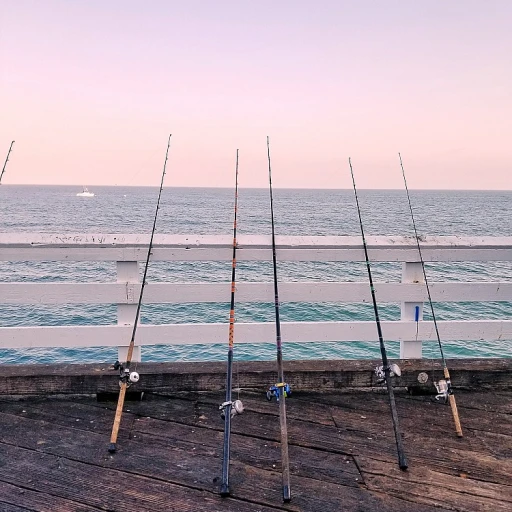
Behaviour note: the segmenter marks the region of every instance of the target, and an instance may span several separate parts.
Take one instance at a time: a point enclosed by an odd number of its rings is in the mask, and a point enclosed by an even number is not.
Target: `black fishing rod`
[[[15,141],[13,140],[10,145],[3,167],[2,171],[0,175],[0,185],[4,174],[9,157],[10,153],[11,153],[12,147]]]
[[[157,219],[167,163],[171,137],[172,133],[169,136],[162,176],[151,235],[145,265],[139,298],[130,343],[128,349],[126,361],[124,365],[117,361],[114,365],[114,369],[119,370],[120,380],[120,389],[116,411],[108,451],[115,454],[117,447],[117,440],[127,388],[133,383],[139,382],[139,374],[135,371],[131,372],[130,367],[133,355],[135,336],[139,319],[143,295],[146,283],[146,279],[156,226]]]
[[[362,219],[351,160],[349,157],[349,163],[356,203],[358,214],[368,276],[374,311],[380,347],[382,362],[382,368],[376,368],[377,375],[384,378],[387,388],[397,449],[398,457],[398,462],[400,469],[405,470],[408,466],[404,450],[403,443],[399,427],[399,423],[394,394],[391,379],[392,372],[399,374],[399,370],[397,365],[393,365],[393,369],[390,367],[384,342],[378,310],[367,247],[363,226]]]
[[[451,383],[450,374],[447,365],[441,341],[435,313],[427,277],[423,258],[414,216],[408,187],[402,160],[401,154],[398,153],[408,201],[413,226],[422,269],[429,302],[434,325],[441,356],[445,378],[436,383],[434,383],[438,392],[436,399],[442,399],[445,403],[449,401],[455,425],[455,429],[458,437],[463,437],[462,430],[457,408],[456,402]]]
[[[234,312],[235,304],[236,262],[237,234],[238,186],[238,150],[237,148],[236,159],[235,194],[234,211],[233,234],[232,268],[231,279],[231,297],[229,323],[228,346],[227,378],[226,385],[226,398],[224,403],[220,405],[221,415],[225,421],[223,454],[222,477],[220,495],[225,497],[230,495],[229,482],[231,417],[243,413],[243,403],[239,400],[232,401],[232,376],[235,316]]]
[[[278,374],[278,383],[270,387],[267,393],[267,399],[271,400],[275,396],[279,404],[281,440],[282,477],[283,495],[283,501],[288,503],[291,499],[289,459],[288,450],[288,436],[286,418],[286,409],[285,398],[291,393],[289,385],[285,383],[282,356],[282,347],[279,305],[276,252],[272,186],[270,153],[269,146],[269,138],[267,135],[267,146],[269,179],[270,201],[271,217],[272,239],[273,273],[274,283],[274,298],[276,325],[277,372]]]

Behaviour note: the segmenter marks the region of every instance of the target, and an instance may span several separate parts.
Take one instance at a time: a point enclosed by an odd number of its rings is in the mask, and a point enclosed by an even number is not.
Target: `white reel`
[[[401,375],[401,370],[399,366],[394,363],[389,366],[389,368],[390,374],[389,372],[390,377],[394,377],[395,376],[400,377]],[[375,368],[375,373],[380,382],[383,382],[385,379],[385,373],[384,366],[379,366]]]
[[[244,410],[244,408],[243,404],[241,400],[234,400],[236,401],[229,402],[225,402],[218,407],[221,411],[221,416],[224,420],[225,416],[225,410],[228,405],[231,405],[231,409],[230,413],[232,418],[237,415],[242,414]]]
[[[435,383],[434,384],[438,393],[435,397],[437,401],[442,400],[445,404],[448,400],[449,391],[448,382],[444,379],[442,379]]]

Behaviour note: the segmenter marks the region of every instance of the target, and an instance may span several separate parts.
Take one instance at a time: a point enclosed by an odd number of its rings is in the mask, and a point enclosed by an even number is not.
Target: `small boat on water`
[[[94,193],[88,191],[88,188],[84,186],[83,189],[83,191],[76,194],[76,196],[81,197],[93,197],[94,195]]]

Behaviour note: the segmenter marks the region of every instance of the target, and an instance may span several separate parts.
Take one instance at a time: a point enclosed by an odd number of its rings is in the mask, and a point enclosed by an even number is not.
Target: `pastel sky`
[[[0,158],[2,166],[11,140],[16,140],[4,179],[5,184],[159,185],[168,134],[173,133],[166,186],[234,186],[235,149],[240,148],[240,187],[267,187],[266,135],[270,136],[274,187],[350,188],[348,158],[352,158],[358,188],[403,188],[397,153],[401,151],[411,189],[512,189],[512,1],[504,0],[86,0],[0,0]]]

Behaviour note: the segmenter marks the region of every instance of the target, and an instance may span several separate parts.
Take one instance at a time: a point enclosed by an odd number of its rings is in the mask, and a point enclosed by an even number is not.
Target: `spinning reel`
[[[449,395],[453,394],[450,380],[440,379],[437,383],[435,382],[434,384],[438,393],[435,398],[439,401],[446,403],[448,400]]]
[[[125,382],[128,388],[132,383],[136,383],[139,381],[140,377],[136,371],[130,372],[129,368],[125,368],[119,361],[116,361],[113,366],[113,370],[119,370],[120,379],[119,383],[120,387]]]
[[[221,418],[225,420],[225,411],[228,406],[231,406],[230,414],[232,418],[237,415],[243,414],[244,408],[243,404],[241,400],[235,400],[233,401],[229,401],[225,402],[219,406],[219,410],[221,410]]]
[[[401,377],[401,372],[400,368],[397,364],[393,363],[386,368],[383,366],[379,366],[375,368],[375,374],[377,377],[377,383],[382,385],[385,381],[385,373],[388,368],[389,370],[389,376],[392,377],[396,376]]]
[[[285,398],[291,395],[291,389],[289,385],[285,383],[278,383],[270,387],[266,394],[266,397],[268,401],[272,401],[272,398],[275,397],[277,402],[279,402],[280,392],[279,390],[282,388],[282,393]]]

